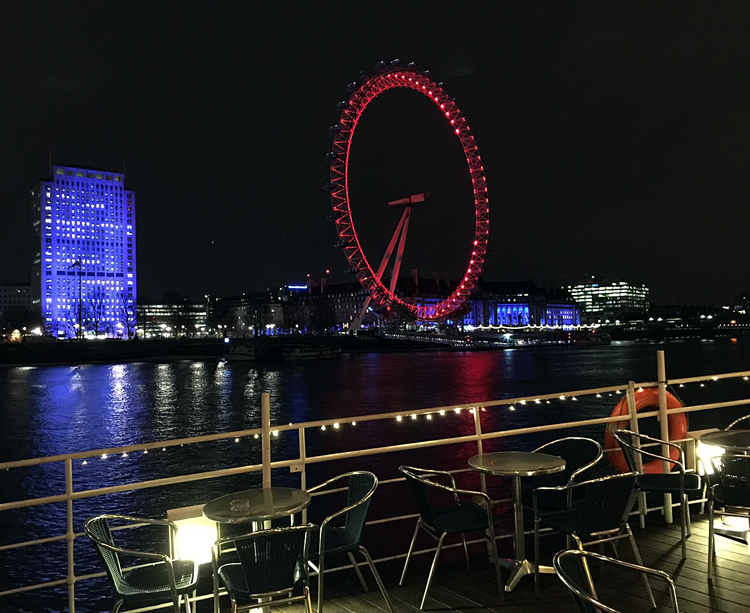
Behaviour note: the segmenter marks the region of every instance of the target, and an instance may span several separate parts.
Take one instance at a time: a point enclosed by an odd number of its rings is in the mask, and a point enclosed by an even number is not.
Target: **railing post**
[[[480,416],[480,407],[476,407],[469,410],[473,411],[473,413],[475,432],[477,436],[477,452],[480,456],[483,452],[483,447],[482,432]],[[480,473],[481,491],[486,494],[486,480],[484,472]]]
[[[261,396],[262,437],[262,484],[263,488],[271,488],[271,435],[270,412],[270,393],[264,392]]]
[[[68,567],[67,574],[68,596],[68,603],[69,613],[75,613],[75,579],[74,556],[74,543],[75,535],[73,527],[73,502],[72,498],[73,490],[72,463],[72,458],[65,458],[65,474],[67,503],[67,528],[66,533],[67,549]]]
[[[306,490],[306,435],[304,426],[298,429],[299,454],[301,465],[301,477],[300,486],[302,490]],[[307,523],[307,509],[305,508],[302,512],[302,524]]]
[[[626,397],[628,409],[628,414],[630,418],[630,430],[639,434],[639,425],[635,402],[635,383],[629,380],[626,392]],[[639,492],[638,496],[639,514],[639,522],[641,528],[645,528],[645,518],[647,511],[647,500],[644,492]],[[635,456],[636,468],[639,474],[643,474],[642,456],[636,452]],[[637,448],[640,448],[640,441],[636,436],[633,442]]]
[[[664,350],[657,350],[657,373],[659,405],[660,438],[665,441],[669,441],[669,428],[667,408],[666,387],[667,383],[666,379],[665,356]],[[672,494],[664,494],[664,515],[666,523],[672,523],[673,519],[672,514]],[[670,457],[670,449],[668,445],[662,443],[660,454],[666,457]],[[666,461],[662,461],[662,472],[666,474],[670,472],[670,463]]]

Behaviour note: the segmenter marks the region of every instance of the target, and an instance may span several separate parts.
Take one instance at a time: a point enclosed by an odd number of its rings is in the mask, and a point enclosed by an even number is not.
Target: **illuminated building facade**
[[[143,333],[143,337],[162,337],[166,338],[179,337],[202,337],[207,335],[207,309],[205,304],[197,304],[186,302],[179,304],[144,304],[138,305],[139,336]]]
[[[32,281],[33,305],[41,314],[45,332],[57,337],[100,336],[130,338],[135,332],[137,296],[135,221],[135,194],[124,186],[125,177],[122,173],[66,166],[52,166],[51,175],[40,181],[32,190],[32,211],[37,250],[35,255]]]
[[[584,313],[591,318],[613,317],[627,313],[645,313],[649,307],[649,289],[643,284],[637,284],[620,280],[614,281],[592,278],[582,283],[567,286],[567,289],[575,301],[581,306]]]

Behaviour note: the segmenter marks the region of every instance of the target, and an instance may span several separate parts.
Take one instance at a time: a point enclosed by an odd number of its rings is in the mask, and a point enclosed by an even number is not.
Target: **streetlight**
[[[83,337],[82,318],[82,279],[81,260],[79,259],[72,264],[69,268],[70,269],[78,267],[78,290],[79,288],[78,297],[78,323],[77,336],[80,341]]]

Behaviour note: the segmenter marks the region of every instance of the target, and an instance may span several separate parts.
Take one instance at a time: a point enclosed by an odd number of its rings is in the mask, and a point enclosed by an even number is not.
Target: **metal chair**
[[[535,559],[538,565],[539,557],[539,535],[542,525],[572,537],[580,550],[591,544],[611,543],[616,555],[615,542],[621,539],[628,539],[637,563],[643,565],[642,559],[627,519],[635,501],[637,492],[634,488],[637,476],[636,472],[609,476],[555,488],[538,488],[534,492],[535,513],[534,534]],[[571,507],[542,515],[538,513],[537,503],[540,492],[552,490],[562,492],[579,487],[583,491],[582,502]],[[643,582],[653,607],[657,607],[646,575],[642,574]],[[538,580],[538,571],[534,578]]]
[[[334,489],[346,484],[347,492],[347,503],[344,508],[330,515],[323,520],[317,535],[313,535],[310,565],[318,574],[317,612],[322,613],[323,606],[325,557],[337,554],[347,553],[364,591],[369,590],[353,553],[359,551],[364,557],[384,598],[388,610],[393,613],[391,602],[383,583],[368,551],[361,543],[361,534],[365,524],[370,502],[378,484],[378,479],[372,472],[356,471],[337,476],[319,485],[307,489],[308,493]],[[343,518],[343,526],[331,526],[331,521]]]
[[[644,493],[651,492],[678,495],[680,500],[681,508],[681,543],[683,560],[687,557],[686,539],[691,533],[691,524],[687,492],[700,492],[702,488],[701,479],[699,475],[686,469],[684,451],[680,445],[627,430],[617,430],[613,435],[619,444],[630,470],[635,472],[639,472],[636,458],[637,454],[655,459],[668,461],[678,472],[660,473],[639,473],[636,479],[636,488]],[[679,460],[663,456],[640,446],[644,443],[664,444],[677,451]],[[641,515],[645,514],[646,504],[641,504]]]
[[[195,591],[198,579],[197,567],[193,561],[174,559],[172,551],[168,554],[142,551],[120,547],[115,544],[109,522],[133,526],[154,525],[167,527],[170,532],[170,543],[173,543],[177,528],[175,523],[168,520],[135,517],[120,515],[105,514],[86,520],[84,527],[85,534],[93,541],[99,556],[103,562],[113,590],[114,602],[112,613],[117,613],[123,605],[146,606],[172,601],[175,613],[180,612],[180,599],[184,597],[186,612],[190,613],[190,604],[188,594]],[[125,568],[122,558],[130,558],[134,563],[139,562],[138,566],[133,568]],[[144,565],[143,560],[156,560]]]
[[[708,491],[709,550],[708,555],[708,580],[713,581],[713,570],[715,554],[715,530],[714,523],[715,515],[747,518],[750,522],[750,455],[726,453],[711,459],[714,469],[712,477],[712,484]]]
[[[423,611],[434,576],[437,564],[445,538],[450,535],[460,534],[462,539],[467,569],[469,568],[469,557],[465,534],[469,532],[478,532],[490,542],[495,569],[500,599],[504,601],[504,585],[502,581],[495,532],[496,517],[492,514],[492,502],[489,496],[482,492],[461,489],[457,488],[453,475],[446,471],[430,470],[400,465],[399,470],[405,477],[416,498],[420,516],[416,525],[400,579],[399,586],[403,584],[414,547],[420,529],[426,532],[438,542],[420,607]],[[432,497],[438,490],[452,494],[454,503],[435,505]],[[460,496],[469,496],[482,499],[483,504],[461,502]],[[449,482],[450,486],[431,480],[435,478],[443,478]]]
[[[610,607],[599,600],[588,567],[588,560],[592,559],[604,564],[629,570],[639,573],[658,577],[666,582],[670,596],[673,613],[679,613],[675,584],[669,575],[662,571],[622,561],[588,551],[574,550],[564,550],[555,554],[553,561],[554,568],[559,578],[569,590],[580,613],[623,613],[622,609],[618,611]]]
[[[536,453],[546,453],[562,457],[566,464],[564,471],[549,476],[536,478],[537,483],[541,482],[543,486],[569,485],[576,481],[581,474],[595,466],[603,456],[602,446],[595,440],[584,437],[565,437],[545,443],[532,451]],[[562,508],[570,505],[572,501],[568,499],[562,499],[558,496],[553,494],[545,500],[539,499],[540,510],[549,511]],[[569,490],[567,494],[572,494],[573,490]]]
[[[584,437],[564,437],[546,443],[535,449],[534,452],[547,453],[561,457],[566,461],[566,466],[563,472],[540,478],[545,485],[535,488],[532,493],[534,500],[531,506],[534,513],[535,521],[541,519],[545,514],[572,507],[574,493],[584,491],[571,488],[564,491],[548,488],[552,486],[559,486],[572,485],[581,474],[595,466],[603,456],[602,446],[595,440]],[[539,592],[539,573],[535,573],[535,591]],[[570,538],[567,545],[570,546]]]
[[[310,536],[317,528],[311,524],[302,525],[258,531],[242,535],[224,537],[217,540],[212,548],[212,564],[214,575],[214,610],[219,611],[219,577],[223,581],[230,599],[233,613],[252,610],[266,602],[267,606],[303,601],[308,613],[313,613],[307,568]],[[219,549],[229,544],[234,544],[240,562],[218,565]],[[296,590],[302,594],[293,595]]]

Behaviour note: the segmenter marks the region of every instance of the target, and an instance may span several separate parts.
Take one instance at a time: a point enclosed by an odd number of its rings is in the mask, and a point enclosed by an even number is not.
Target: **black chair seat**
[[[722,505],[727,506],[750,507],[750,489],[739,489],[734,487],[717,484],[712,489],[712,499]]]
[[[435,510],[434,515],[433,525],[429,525],[424,520],[420,520],[420,524],[424,529],[437,535],[444,533],[455,534],[470,531],[485,531],[488,527],[487,510],[474,502]],[[498,518],[493,515],[493,524],[498,525]]]
[[[644,491],[653,492],[663,492],[667,493],[680,491],[680,480],[682,476],[680,473],[658,473],[650,474],[639,475],[636,479],[636,487]],[[685,491],[699,491],[701,488],[701,480],[698,474],[694,473],[684,473],[684,485]]]
[[[587,540],[590,535],[601,531],[617,529],[617,526],[609,522],[603,524],[593,521],[587,511],[586,504],[568,509],[546,513],[541,516],[542,521],[545,526],[561,533],[570,535],[575,533],[583,540]]]
[[[251,597],[251,595],[246,576],[241,563],[224,564],[219,568],[218,573],[227,589],[233,596],[239,606],[245,606],[257,603],[257,599]],[[296,588],[304,583],[305,575],[304,563],[300,560],[295,569],[295,576],[294,583],[292,587]],[[267,593],[276,591],[287,590],[290,586],[284,583],[280,583],[277,585],[267,585],[262,587],[258,593]]]
[[[119,587],[120,593],[129,600],[135,600],[140,597],[151,599],[158,595],[171,596],[171,589],[169,583],[167,567],[166,563],[161,563],[123,571],[123,577],[126,583]],[[197,583],[197,578],[194,574],[194,563],[190,561],[176,560],[173,563],[177,593],[183,594],[193,591]]]

